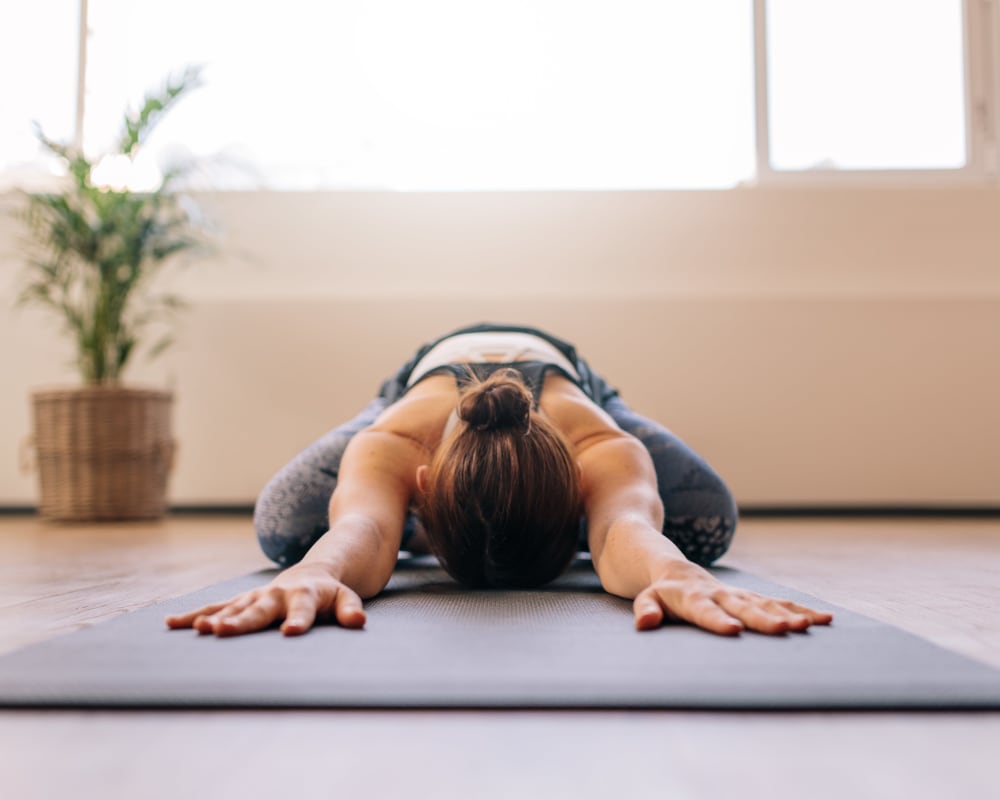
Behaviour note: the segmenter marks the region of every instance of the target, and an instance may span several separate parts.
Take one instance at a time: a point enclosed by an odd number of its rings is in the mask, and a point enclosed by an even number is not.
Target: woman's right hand
[[[279,620],[284,620],[279,629],[286,635],[300,635],[308,631],[319,616],[334,618],[339,625],[348,628],[362,628],[367,618],[359,595],[340,581],[332,577],[327,570],[317,564],[300,564],[283,571],[267,586],[243,593],[227,601],[209,605],[186,614],[167,616],[166,623],[171,629],[192,628],[203,634],[213,634],[220,637],[250,633],[267,628]]]

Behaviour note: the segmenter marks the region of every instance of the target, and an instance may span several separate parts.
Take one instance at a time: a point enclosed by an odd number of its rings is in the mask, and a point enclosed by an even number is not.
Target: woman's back
[[[423,443],[431,451],[435,450],[457,420],[456,408],[463,382],[461,376],[469,369],[475,371],[478,363],[494,368],[478,371],[481,378],[493,373],[495,368],[510,365],[518,368],[534,396],[538,410],[565,438],[574,450],[601,437],[626,434],[587,395],[576,380],[576,369],[549,342],[523,334],[498,334],[479,333],[464,335],[445,340],[416,364],[409,378],[406,393],[379,416],[372,428],[390,431]]]

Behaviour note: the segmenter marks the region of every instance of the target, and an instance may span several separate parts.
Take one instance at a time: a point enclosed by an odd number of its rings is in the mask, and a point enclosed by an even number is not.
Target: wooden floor
[[[561,712],[0,712],[0,798],[135,798],[398,798],[666,798],[880,798],[986,800],[1000,797],[994,765],[1000,755],[1000,714]],[[983,662],[1000,666],[1000,520],[842,520],[754,519],[744,522],[726,562],[911,631]],[[256,550],[249,518],[180,518],[150,525],[50,526],[30,517],[0,517],[0,654],[269,564]]]

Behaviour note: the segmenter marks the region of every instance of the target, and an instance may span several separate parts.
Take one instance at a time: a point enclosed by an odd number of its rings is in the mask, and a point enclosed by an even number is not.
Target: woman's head
[[[532,409],[532,395],[514,370],[501,370],[484,381],[472,380],[461,393],[457,408],[458,423],[444,439],[422,479],[419,513],[431,547],[451,576],[463,584],[476,587],[526,587],[544,584],[562,573],[576,554],[581,510],[581,493],[578,469],[566,442],[553,425]]]

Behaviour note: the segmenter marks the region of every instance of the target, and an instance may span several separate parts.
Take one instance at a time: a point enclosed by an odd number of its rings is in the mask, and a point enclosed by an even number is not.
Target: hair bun
[[[533,399],[530,392],[517,372],[507,368],[496,373],[484,381],[474,381],[461,396],[458,407],[458,417],[478,431],[486,431],[512,428],[526,431],[530,423],[530,415]]]

